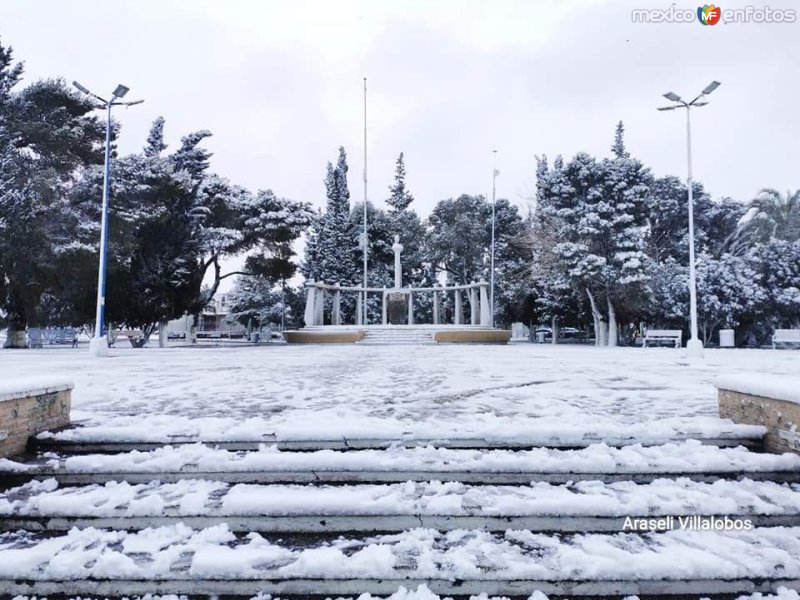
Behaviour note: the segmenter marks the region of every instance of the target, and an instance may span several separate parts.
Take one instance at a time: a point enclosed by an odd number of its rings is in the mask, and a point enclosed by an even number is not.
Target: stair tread
[[[47,536],[23,532],[0,534],[0,580],[58,580],[113,579],[119,580],[256,579],[287,580],[406,579],[568,581],[604,580],[608,581],[768,579],[800,579],[800,528],[758,528],[747,531],[719,531],[675,530],[658,533],[579,534],[559,536],[511,530],[503,534],[466,530],[439,532],[429,529],[417,529],[389,535],[340,537],[333,540],[298,540],[268,541],[256,533],[238,537],[224,525],[198,530],[180,524],[130,533],[76,528],[63,535]]]

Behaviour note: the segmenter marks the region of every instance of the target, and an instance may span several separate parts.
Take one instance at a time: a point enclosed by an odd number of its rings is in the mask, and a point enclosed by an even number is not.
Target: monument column
[[[491,310],[488,297],[488,283],[483,280],[479,282],[480,288],[480,324],[483,326],[493,326],[492,320]]]
[[[454,324],[458,325],[462,324],[463,315],[462,307],[461,290],[457,289],[453,291],[455,295],[454,320]]]
[[[332,315],[331,320],[333,325],[341,325],[341,315],[340,311],[341,305],[341,292],[339,288],[339,284],[337,283],[337,289],[335,290],[333,302]]]
[[[314,307],[314,325],[324,325],[324,304],[325,302],[324,289],[320,288],[316,288]]]
[[[366,292],[360,293],[357,294],[356,309],[356,320],[355,325],[363,325],[363,312],[362,297],[366,295]]]
[[[394,288],[398,290],[402,288],[402,277],[401,260],[400,256],[403,249],[404,249],[403,245],[399,243],[399,235],[394,235],[394,242],[392,249],[394,252]]]
[[[433,324],[438,325],[439,323],[439,294],[437,290],[433,290]]]
[[[388,322],[387,301],[387,291],[384,286],[382,297],[382,324],[387,326]]]
[[[313,280],[309,280],[306,284],[307,295],[306,296],[306,302],[304,314],[304,322],[307,327],[314,325],[315,306],[315,299],[316,289]]]
[[[479,321],[478,291],[475,287],[469,288],[470,314],[470,325],[477,325]]]

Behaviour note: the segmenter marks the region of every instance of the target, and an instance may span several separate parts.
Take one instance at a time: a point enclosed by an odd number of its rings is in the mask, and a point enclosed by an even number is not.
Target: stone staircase
[[[741,440],[679,440],[645,447],[637,444],[598,443],[567,449],[558,441],[527,447],[495,440],[365,442],[333,448],[325,441],[307,440],[292,447],[268,444],[241,449],[205,442],[133,449],[130,443],[67,444],[50,440],[25,462],[0,462],[0,598],[18,595],[114,598],[152,593],[249,598],[260,593],[283,597],[356,597],[363,593],[383,595],[424,586],[442,596],[463,597],[478,594],[527,598],[536,591],[561,597],[734,598],[741,594],[800,588],[800,456],[765,454],[738,444]],[[651,519],[654,531],[643,532],[626,525],[626,518]],[[731,521],[729,531],[711,529],[716,519]],[[736,529],[733,524],[750,520],[752,529]],[[679,519],[694,527],[681,530]],[[756,437],[747,445],[758,448]]]
[[[387,326],[378,328],[370,328],[366,330],[365,337],[358,343],[362,345],[390,345],[405,344],[410,345],[429,344],[433,344],[433,331],[429,328],[418,328],[411,326],[398,326],[395,328]]]

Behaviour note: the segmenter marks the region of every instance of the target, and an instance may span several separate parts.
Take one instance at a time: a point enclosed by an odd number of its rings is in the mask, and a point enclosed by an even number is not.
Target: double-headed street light
[[[130,106],[142,103],[143,100],[124,102],[118,101],[128,93],[129,88],[121,84],[116,87],[109,100],[104,99],[77,82],[73,80],[73,85],[81,92],[96,99],[101,103],[95,107],[107,110],[107,119],[105,149],[104,176],[102,197],[98,284],[95,334],[90,344],[90,352],[98,357],[108,354],[108,345],[106,337],[105,324],[106,269],[107,261],[108,215],[110,184],[111,110],[113,106]]]
[[[690,357],[703,357],[703,344],[698,335],[697,310],[696,270],[694,234],[694,218],[692,178],[691,141],[690,108],[704,106],[709,103],[703,100],[721,84],[717,81],[713,81],[695,98],[689,102],[684,101],[680,96],[673,92],[667,93],[663,96],[675,104],[657,109],[661,111],[669,111],[681,108],[686,108],[687,151],[688,175],[687,179],[688,199],[689,231],[689,280],[691,331],[691,337],[687,344],[687,352]]]

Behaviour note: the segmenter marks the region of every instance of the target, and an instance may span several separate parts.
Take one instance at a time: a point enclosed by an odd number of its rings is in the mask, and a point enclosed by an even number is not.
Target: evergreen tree
[[[153,123],[150,130],[144,150],[144,155],[148,157],[157,157],[168,147],[164,142],[164,138],[163,134],[165,119],[159,115]]]
[[[413,197],[407,189],[405,181],[406,173],[404,161],[404,155],[401,151],[397,159],[395,168],[394,183],[390,188],[390,196],[387,200],[387,204],[390,206],[390,210],[394,213],[405,211],[413,201]]]
[[[102,162],[103,125],[92,113],[94,106],[89,100],[72,92],[62,80],[42,80],[21,88],[22,65],[14,63],[11,50],[0,45],[0,159],[3,163],[2,186],[6,189],[0,193],[0,218],[3,222],[0,240],[0,310],[9,329],[5,345],[12,347],[25,347],[25,329],[41,315],[42,300],[51,294],[58,281],[56,267],[57,257],[74,243],[66,225],[74,222],[64,198],[75,182],[75,175],[81,165]]]
[[[347,180],[348,167],[344,148],[340,147],[336,167],[329,163],[325,180],[327,202],[325,212],[318,216],[314,224],[314,229],[307,241],[307,253],[303,268],[303,274],[309,279],[332,284],[337,283],[345,285],[355,284],[357,280],[359,262],[353,259],[358,253],[356,238],[354,238],[349,199],[350,195]]]

